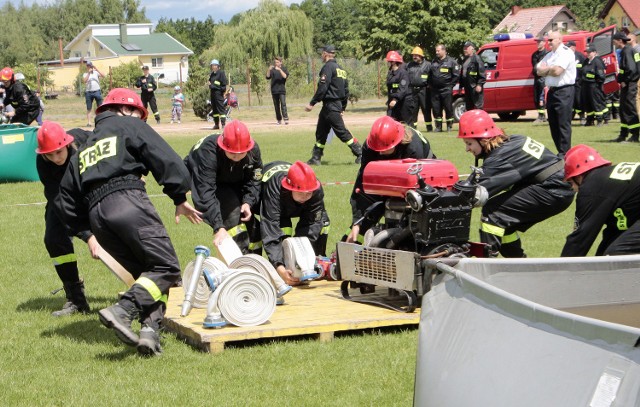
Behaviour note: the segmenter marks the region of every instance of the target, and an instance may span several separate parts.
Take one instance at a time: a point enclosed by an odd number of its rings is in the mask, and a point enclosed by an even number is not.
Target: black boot
[[[106,327],[114,330],[117,337],[124,343],[130,346],[138,346],[139,337],[132,329],[131,325],[132,321],[136,319],[138,313],[135,308],[126,308],[120,305],[120,302],[112,306],[99,311],[99,321]]]
[[[427,124],[426,126],[427,132],[433,132],[433,128],[432,124]]]
[[[220,118],[221,128],[224,129],[226,122],[226,118],[224,117],[222,117]]]
[[[585,125],[587,121],[586,122],[585,114],[583,113],[579,113],[580,123],[581,125]]]
[[[629,139],[626,141],[636,143],[640,142],[640,141],[639,135],[640,136],[638,129],[635,129],[631,130],[631,135]]]
[[[453,123],[449,121],[447,121],[447,132],[449,132],[453,129],[452,128]]]
[[[356,164],[360,164],[361,162],[362,151],[362,147],[357,140],[354,139],[354,142],[349,146],[354,156],[356,157],[355,162]]]
[[[57,317],[66,316],[78,313],[89,313],[90,308],[85,296],[84,289],[84,285],[82,281],[70,283],[64,283],[64,290],[66,295],[67,301],[61,310],[53,312],[51,315]]]
[[[160,336],[158,330],[144,324],[140,331],[140,333],[137,348],[138,353],[144,356],[153,356],[158,355],[162,353],[162,348],[160,342]]]
[[[307,164],[312,165],[320,165],[321,163],[321,158],[323,154],[323,149],[317,146],[314,146],[312,152],[312,156],[307,162]]]
[[[219,117],[215,116],[217,117],[214,117],[214,123],[213,130],[218,130],[220,129],[219,124],[219,119],[220,121]]]

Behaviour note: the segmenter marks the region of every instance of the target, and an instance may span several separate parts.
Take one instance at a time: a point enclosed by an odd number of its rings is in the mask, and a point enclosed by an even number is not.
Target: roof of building
[[[127,44],[121,44],[119,36],[97,36],[93,37],[105,47],[109,49],[118,55],[140,55],[171,54],[190,55],[194,53],[167,33],[154,33],[146,35],[127,35]]]
[[[615,3],[617,2],[622,9],[629,18],[635,27],[640,28],[640,7],[638,7],[637,0],[609,0],[601,12],[598,16],[598,18],[602,19],[606,17]]]
[[[575,22],[576,16],[564,5],[551,6],[532,8],[521,8],[514,5],[511,10],[493,30],[495,32],[506,30],[510,32],[522,32],[531,33],[535,36],[542,34],[544,29],[556,16],[562,12],[567,13]]]

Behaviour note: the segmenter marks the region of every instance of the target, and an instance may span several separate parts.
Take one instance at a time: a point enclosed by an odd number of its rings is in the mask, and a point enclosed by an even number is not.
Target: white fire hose
[[[220,260],[214,257],[207,257],[202,264],[202,271],[197,281],[197,285],[192,297],[191,303],[194,308],[202,309],[207,308],[208,301],[213,290],[210,276],[216,271],[230,268]],[[187,264],[183,273],[183,281],[187,282],[190,281],[194,271],[195,265],[195,261],[192,261]]]
[[[316,258],[312,245],[307,237],[291,237],[285,239],[282,243],[284,258],[285,268],[292,271],[294,276],[298,278],[302,281],[312,280],[320,277],[320,275],[315,268]]]
[[[274,287],[268,279],[256,271],[247,269],[215,270],[210,276],[215,288],[209,299],[207,310],[207,315],[203,323],[203,328],[220,328],[229,323],[242,327],[259,325],[269,320],[275,310],[276,300],[276,293]]]
[[[236,259],[229,264],[229,268],[240,269],[251,269],[263,275],[267,280],[271,281],[277,293],[277,297],[281,298],[290,291],[291,291],[292,287],[284,282],[270,262],[263,257],[256,254],[247,254]]]

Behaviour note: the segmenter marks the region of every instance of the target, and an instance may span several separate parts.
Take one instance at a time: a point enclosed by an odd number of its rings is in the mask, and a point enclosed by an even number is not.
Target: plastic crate
[[[32,127],[21,124],[8,124],[4,125],[0,125],[0,182],[35,181],[39,181],[36,165],[37,131],[39,127]]]

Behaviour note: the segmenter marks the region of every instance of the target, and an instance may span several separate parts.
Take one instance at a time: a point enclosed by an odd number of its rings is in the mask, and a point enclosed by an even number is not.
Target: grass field
[[[44,212],[42,186],[38,183],[0,184],[0,265],[4,278],[0,291],[1,338],[0,343],[0,404],[8,406],[160,405],[301,406],[381,406],[410,405],[412,400],[417,338],[417,330],[389,330],[339,335],[333,342],[324,343],[304,338],[271,341],[233,347],[216,356],[200,353],[168,333],[163,338],[164,353],[160,358],[144,359],[120,343],[111,332],[102,327],[97,318],[97,310],[112,304],[123,287],[101,264],[90,259],[84,243],[76,242],[82,276],[85,280],[92,314],[59,319],[52,318],[49,314],[63,305],[63,294],[50,295],[50,291],[60,286],[43,244]],[[241,107],[233,116],[247,122],[262,151],[264,161],[308,159],[314,139],[315,122],[320,106],[310,113],[303,113],[304,100],[290,103],[291,126],[276,126],[271,106]],[[205,225],[194,226],[183,220],[178,226],[173,223],[173,204],[150,179],[148,190],[167,227],[183,267],[193,258],[193,247],[199,244],[211,245],[212,230]],[[566,236],[572,229],[574,207],[568,211],[533,228],[522,237],[529,257],[553,257],[559,254]],[[603,128],[574,128],[574,143],[590,143],[612,162],[637,161],[639,145],[603,143],[617,135],[618,121]],[[353,181],[357,169],[349,150],[335,140],[327,147],[325,164],[317,168],[317,175],[322,182]],[[160,125],[157,129],[182,157],[199,138],[208,134],[206,122],[198,121],[188,109],[182,126]],[[329,247],[333,246],[349,225],[350,213],[348,199],[351,189],[348,185],[325,186],[326,202],[332,223]],[[67,128],[85,125],[84,100],[63,95],[60,100],[48,101],[45,118],[59,121]],[[427,134],[438,157],[451,160],[464,175],[474,160],[454,134]],[[363,101],[345,115],[349,129],[360,139],[364,139],[375,117],[383,114],[383,101]],[[510,134],[526,134],[553,148],[547,125],[534,126],[530,120],[502,124]],[[163,122],[169,122],[169,93],[159,98]],[[471,239],[478,238],[476,218]]]

